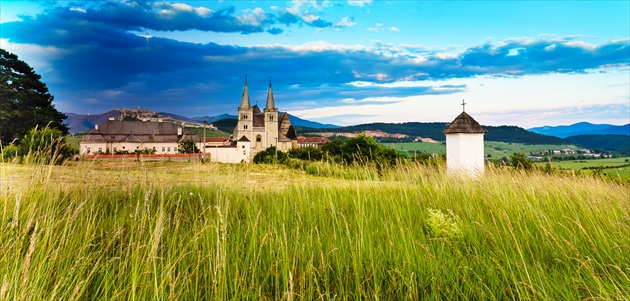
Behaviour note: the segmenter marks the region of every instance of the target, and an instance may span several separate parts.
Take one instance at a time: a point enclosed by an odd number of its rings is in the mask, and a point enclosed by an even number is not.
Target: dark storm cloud
[[[196,7],[180,3],[129,1],[87,2],[81,3],[75,3],[64,6],[49,5],[43,14],[37,16],[38,20],[45,22],[48,18],[68,21],[106,24],[111,27],[127,31],[139,31],[146,29],[160,31],[177,31],[196,30],[212,32],[235,33],[248,34],[266,32],[272,34],[281,34],[283,30],[273,25],[278,23],[288,25],[297,24],[321,28],[334,26],[331,22],[318,19],[312,22],[304,21],[300,16],[283,11],[276,15],[265,12],[261,9],[248,10],[236,15],[234,6],[228,6],[216,10],[212,10],[202,7]],[[23,15],[23,20],[27,21],[33,17]]]
[[[380,45],[376,48],[362,48],[327,45],[305,45],[297,47],[268,46],[246,47],[189,43],[163,38],[138,36],[142,29],[173,30],[195,29],[254,33],[262,30],[278,33],[271,25],[276,21],[286,25],[302,22],[297,15],[283,14],[275,17],[259,12],[250,12],[258,25],[247,24],[235,17],[233,8],[211,12],[191,10],[169,4],[139,4],[135,2],[101,4],[91,8],[54,7],[35,17],[16,22],[2,24],[2,37],[16,44],[32,44],[56,47],[63,50],[51,56],[49,61],[63,82],[49,84],[58,101],[91,107],[91,113],[118,107],[144,106],[158,110],[178,109],[175,113],[195,115],[229,112],[239,102],[245,73],[249,76],[252,101],[264,103],[269,75],[273,78],[274,90],[278,103],[315,102],[330,105],[345,99],[360,101],[367,98],[452,93],[464,91],[466,86],[434,87],[428,84],[421,87],[402,87],[384,84],[402,81],[442,80],[480,76],[519,76],[531,74],[583,72],[612,65],[628,65],[630,49],[628,40],[613,41],[599,45],[589,45],[570,39],[517,40],[471,47],[457,54],[443,55],[440,51],[415,48],[411,52],[388,45]],[[373,85],[349,84],[355,82],[367,82]]]

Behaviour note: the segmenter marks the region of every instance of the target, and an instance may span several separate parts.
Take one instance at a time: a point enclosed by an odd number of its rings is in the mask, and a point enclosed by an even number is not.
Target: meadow
[[[400,300],[504,300],[508,299],[567,300],[585,299],[625,300],[630,298],[630,188],[627,183],[589,177],[527,173],[490,167],[481,178],[467,178],[448,175],[443,168],[409,164],[384,170],[368,167],[345,167],[323,163],[313,163],[314,174],[277,165],[254,165],[204,164],[192,162],[112,162],[68,162],[61,166],[0,164],[0,300],[101,299],[264,300],[341,299]]]
[[[630,157],[620,157],[616,158],[607,158],[587,160],[578,160],[549,162],[553,168],[565,170],[569,169],[582,172],[586,174],[592,174],[594,169],[599,166],[603,168],[602,172],[613,178],[630,179]],[[535,165],[541,166],[541,167],[547,164],[546,162],[536,162]]]
[[[484,151],[486,155],[490,155],[490,158],[497,159],[504,157],[509,157],[515,153],[524,153],[528,155],[532,152],[536,152],[540,150],[557,150],[570,149],[572,150],[581,149],[573,145],[532,144],[531,144],[491,141],[484,141]],[[406,143],[383,143],[383,145],[393,148],[399,151],[405,152],[411,156],[415,152],[442,153],[446,153],[446,146],[442,143],[429,143],[410,142]]]

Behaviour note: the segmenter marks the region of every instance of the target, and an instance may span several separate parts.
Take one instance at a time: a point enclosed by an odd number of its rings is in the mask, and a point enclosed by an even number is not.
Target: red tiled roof
[[[229,140],[229,137],[207,137],[206,140],[206,142],[225,142]]]
[[[330,141],[327,138],[323,137],[306,137],[300,136],[297,139],[299,144],[300,143],[310,143],[323,144]]]

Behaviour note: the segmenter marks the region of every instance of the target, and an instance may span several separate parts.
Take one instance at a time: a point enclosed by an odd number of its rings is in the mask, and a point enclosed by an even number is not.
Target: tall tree
[[[60,130],[64,135],[68,133],[68,128],[62,121],[68,117],[56,110],[52,102],[54,98],[50,93],[45,83],[41,82],[41,77],[26,63],[18,59],[17,55],[0,48],[0,140],[4,145],[15,139],[20,140],[32,129],[36,126],[43,127],[48,126]]]

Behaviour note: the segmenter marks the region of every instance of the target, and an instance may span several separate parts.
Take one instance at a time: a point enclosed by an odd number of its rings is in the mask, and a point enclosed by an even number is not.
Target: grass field
[[[560,169],[564,169],[581,170],[600,166],[605,167],[611,167],[609,168],[604,168],[603,172],[614,178],[630,179],[630,157],[620,157],[618,158],[608,158],[588,160],[563,161],[557,162],[551,162],[552,167]],[[536,162],[535,164],[539,166],[543,166],[547,164],[546,162]],[[592,173],[591,169],[583,171],[588,174]]]
[[[628,184],[594,178],[489,169],[483,177],[472,179],[449,176],[441,168],[410,164],[390,170],[344,167],[322,163],[314,165],[319,171],[334,170],[324,176],[309,175],[301,171],[273,165],[209,164],[178,162],[79,162],[61,166],[0,164],[0,300],[55,300],[100,299],[133,300],[164,299],[199,300],[254,299],[258,300],[345,299],[410,300],[535,300],[626,300],[630,298],[630,190]]]
[[[511,143],[506,142],[484,141],[484,150],[485,154],[497,159],[501,158],[505,156],[509,157],[515,153],[523,153],[528,154],[542,149],[545,150],[579,149],[578,147],[571,145],[558,145],[536,144]],[[423,152],[436,153],[438,154],[447,152],[445,144],[439,143],[426,143],[410,142],[408,143],[384,143],[383,145],[393,148],[399,151],[406,152],[411,155],[415,152]]]

